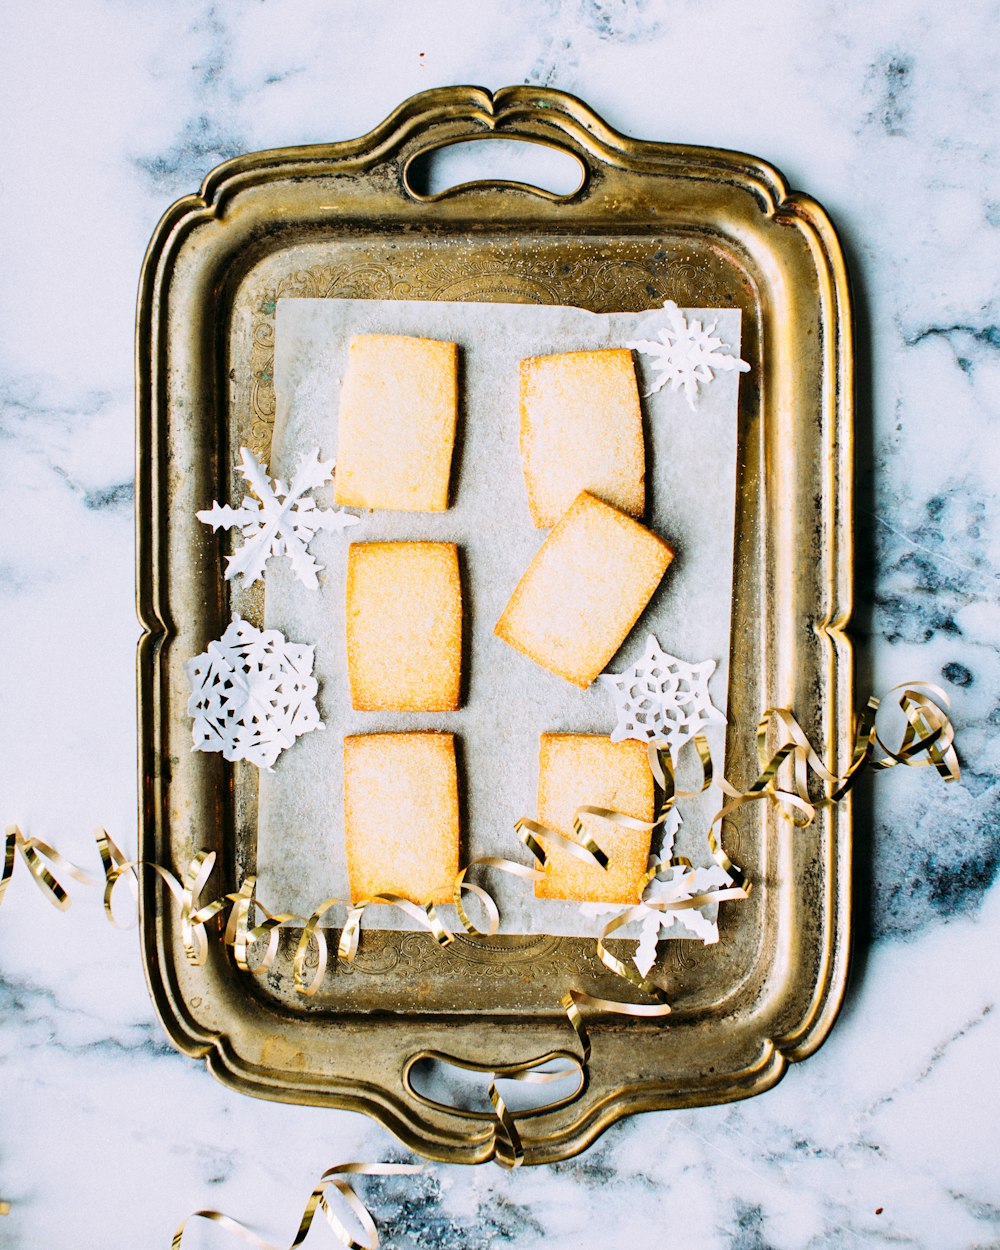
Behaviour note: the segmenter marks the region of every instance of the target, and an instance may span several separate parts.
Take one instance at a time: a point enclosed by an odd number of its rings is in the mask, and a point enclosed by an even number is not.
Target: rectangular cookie
[[[674,554],[666,542],[625,514],[583,491],[544,541],[517,585],[494,631],[498,636],[538,664],[581,687],[588,687],[618,650],[660,582]]]
[[[352,902],[358,902],[379,893],[395,893],[418,903],[451,901],[453,881],[459,866],[459,817],[456,760],[453,734],[436,732],[414,732],[347,736],[344,740],[344,833]]]
[[[633,517],[642,518],[645,505],[645,455],[639,394],[631,350],[621,349],[578,351],[523,360],[520,365],[520,450],[530,512],[537,528],[553,527],[580,492],[585,490]]]
[[[360,711],[454,711],[460,706],[462,630],[462,598],[457,546],[453,543],[426,542],[351,543],[348,553],[345,612],[348,674],[353,709]]]
[[[338,504],[371,509],[431,512],[447,510],[457,411],[457,345],[452,342],[392,335],[362,335],[351,338],[340,400],[334,498]]]
[[[581,805],[603,807],[650,823],[653,819],[655,799],[654,784],[644,743],[631,740],[614,743],[607,737],[597,735],[545,733],[540,738],[537,816],[541,823],[578,841],[573,828],[575,812]],[[580,818],[585,831],[609,857],[608,869],[583,862],[554,844],[545,868],[545,878],[535,882],[535,896],[540,898],[629,905],[640,902],[637,884],[647,867],[652,833],[600,822],[586,814]]]

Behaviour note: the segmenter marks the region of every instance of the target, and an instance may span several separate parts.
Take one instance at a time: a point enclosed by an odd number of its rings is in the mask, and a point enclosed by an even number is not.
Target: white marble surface
[[[630,1243],[752,1250],[892,1245],[954,1250],[1000,1245],[998,1111],[1000,884],[997,448],[1000,368],[996,64],[1000,13],[997,4],[837,0],[762,6],[734,0],[463,0],[334,2],[46,0],[13,6],[5,17],[0,94],[4,130],[0,188],[0,498],[2,818],[87,859],[91,826],[104,822],[134,848],[132,472],[132,324],[136,279],[145,244],[163,208],[221,160],[242,151],[360,135],[415,90],[455,82],[552,84],[583,95],[611,124],[631,134],[742,149],[765,156],[830,209],[848,248],[859,302],[859,687],[885,688],[904,676],[938,679],[952,692],[965,774],[953,788],[922,772],[877,779],[860,805],[862,885],[859,961],[846,1008],[827,1045],[768,1095],[730,1107],[644,1117],[621,1125],[575,1162],[520,1174],[436,1167],[415,1182],[387,1181],[369,1191],[388,1247],[580,1247]],[[313,1179],[331,1162],[400,1154],[388,1134],[362,1117],[257,1103],[225,1090],[165,1042],[146,997],[134,937],[111,930],[89,896],[60,917],[19,870],[0,914],[0,1199],[0,1246],[50,1250],[167,1247],[179,1218],[199,1206],[217,1206],[288,1242]],[[230,1244],[218,1229],[207,1229],[191,1246]]]

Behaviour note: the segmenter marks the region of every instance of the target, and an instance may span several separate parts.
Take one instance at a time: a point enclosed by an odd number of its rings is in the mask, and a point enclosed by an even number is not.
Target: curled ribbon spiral
[[[286,1250],[296,1250],[305,1241],[318,1212],[322,1213],[327,1225],[345,1250],[378,1250],[380,1243],[377,1228],[369,1210],[359,1197],[345,1176],[352,1175],[401,1175],[423,1172],[424,1165],[352,1162],[334,1166],[323,1173],[308,1198],[296,1235]],[[193,1219],[202,1219],[216,1223],[258,1250],[282,1250],[276,1244],[260,1237],[240,1222],[216,1210],[199,1210],[186,1217],[178,1227],[171,1242],[171,1250],[180,1250],[187,1226]],[[367,1235],[364,1241],[356,1240],[331,1208],[326,1193],[331,1186],[339,1192]]]
[[[721,830],[726,818],[748,802],[774,802],[782,818],[801,831],[811,825],[820,810],[843,801],[865,770],[879,771],[898,766],[933,767],[947,783],[961,776],[946,693],[928,682],[907,682],[893,688],[906,724],[898,747],[888,747],[876,724],[881,701],[873,695],[857,720],[849,766],[841,776],[828,769],[789,709],[768,708],[757,727],[758,777],[742,792],[721,776],[717,782],[727,801],[711,820],[706,837],[711,858],[729,877],[732,885],[670,902],[646,897],[650,886],[671,870],[693,871],[690,859],[678,856],[663,863],[653,861],[638,885],[638,902],[612,918],[597,940],[597,953],[604,967],[655,1001],[648,1005],[601,998],[571,987],[561,1001],[581,1048],[579,1094],[592,1048],[581,1009],[641,1018],[666,1016],[671,1009],[661,988],[607,950],[606,940],[645,912],[684,910],[727,899],[747,899],[751,888],[742,870],[731,863],[722,846]],[[124,879],[137,898],[139,869],[154,871],[179,905],[181,943],[187,960],[198,966],[208,957],[208,924],[229,908],[223,939],[241,970],[261,974],[273,967],[283,926],[302,926],[292,963],[295,991],[309,997],[319,991],[330,954],[322,921],[336,905],[348,909],[336,954],[350,964],[357,953],[363,913],[373,904],[396,906],[429,930],[442,947],[455,940],[430,901],[422,905],[395,894],[380,894],[356,903],[329,897],[308,917],[270,912],[256,897],[256,876],[248,875],[237,890],[203,904],[200,900],[216,864],[216,852],[197,851],[179,877],[154,861],[128,860],[105,829],[95,833],[104,875],[104,910],[111,924],[122,927],[112,905],[115,888]],[[583,827],[583,815],[598,823],[651,831],[662,824],[678,800],[706,792],[713,782],[712,757],[706,738],[692,738],[701,765],[702,781],[698,790],[677,791],[672,756],[662,743],[649,743],[649,765],[661,792],[659,813],[651,823],[601,807],[581,806],[575,814],[573,838],[524,817],[514,829],[537,864],[533,867],[494,856],[471,861],[456,875],[451,896],[463,929],[472,936],[491,936],[499,931],[500,912],[489,890],[466,879],[474,869],[495,869],[528,881],[544,876],[547,842],[586,862],[607,869],[608,857]],[[391,1174],[421,1170],[407,1165],[345,1164],[326,1172],[311,1195],[294,1247],[299,1246],[319,1209],[345,1247],[372,1250],[379,1243],[371,1217],[342,1174]],[[55,873],[89,886],[97,881],[50,845],[12,825],[6,830],[0,879],[1,904],[20,856],[43,895],[63,912],[72,902]],[[534,1060],[502,1074],[493,1073],[488,1091],[497,1119],[497,1134],[507,1145],[496,1161],[517,1168],[525,1152],[513,1115],[500,1094],[496,1081],[510,1079],[539,1084],[564,1078],[571,1069],[540,1070],[545,1060]],[[324,1192],[330,1184],[339,1190],[371,1239],[363,1244],[353,1240],[330,1210]],[[266,1250],[276,1249],[219,1212],[198,1212]],[[463,902],[466,893],[477,898],[487,917],[485,930],[471,920]],[[810,792],[810,778],[817,778],[825,791],[819,798]],[[254,963],[250,949],[266,939],[264,952]],[[174,1250],[179,1248],[187,1220],[175,1234]],[[307,966],[313,946],[318,954],[311,972]],[[253,923],[256,908],[265,918]],[[0,1202],[0,1216],[10,1208]]]
[[[65,911],[72,905],[69,895],[43,861],[43,857],[54,867],[82,884],[95,884],[95,879],[75,865],[49,844],[34,837],[26,837],[18,826],[12,825],[6,828],[3,866],[0,870],[0,904],[2,902],[14,870],[16,854],[19,854],[44,895],[58,910]]]
[[[512,1170],[521,1166],[525,1157],[525,1150],[512,1113],[500,1093],[496,1083],[500,1080],[511,1080],[533,1084],[545,1084],[564,1079],[576,1070],[579,1078],[576,1090],[570,1095],[532,1109],[534,1115],[574,1101],[583,1091],[586,1081],[586,1061],[567,1055],[568,1066],[557,1069],[542,1069],[541,1064],[548,1060],[532,1060],[516,1068],[492,1074],[488,1088],[488,1095],[498,1121],[498,1138],[505,1138],[510,1154],[509,1160],[504,1154],[497,1153],[494,1157],[496,1162],[505,1169]]]

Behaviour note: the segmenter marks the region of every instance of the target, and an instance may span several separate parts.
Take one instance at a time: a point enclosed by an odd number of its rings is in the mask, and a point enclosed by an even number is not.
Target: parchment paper
[[[610,698],[597,684],[584,692],[531,662],[494,636],[493,628],[522,573],[548,533],[534,528],[528,510],[519,454],[518,363],[527,356],[614,346],[655,335],[663,313],[599,314],[567,307],[404,301],[283,299],[277,305],[275,371],[277,406],[270,472],[287,479],[302,454],[318,446],[324,459],[336,455],[338,394],[352,334],[394,333],[457,341],[460,348],[460,408],[449,511],[437,514],[372,512],[344,534],[319,534],[311,546],[324,567],[318,592],[297,583],[286,561],[272,559],[267,566],[266,621],[297,642],[314,644],[324,730],[299,739],[260,780],[258,864],[260,894],[272,909],[308,914],[327,896],[349,896],[342,828],[342,739],[347,734],[435,728],[456,733],[462,796],[463,862],[487,853],[529,862],[512,827],[519,816],[535,816],[539,734],[544,731],[610,733],[615,721]],[[647,443],[647,525],[668,540],[678,553],[656,595],[608,669],[616,673],[639,659],[647,633],[654,632],[665,650],[687,661],[718,660],[710,685],[714,705],[726,711],[735,501],[738,373],[730,371],[701,388],[697,411],[669,387],[643,401]],[[347,543],[396,539],[454,541],[460,544],[465,626],[463,707],[450,714],[359,713],[351,711],[346,669],[344,590]],[[605,922],[581,914],[576,904],[534,899],[530,884],[493,872],[484,880],[500,905],[503,932],[594,935]],[[695,817],[689,804],[674,851],[706,864],[704,812],[716,811],[710,796]],[[718,322],[718,333],[735,355],[740,354],[739,310],[684,310]],[[365,922],[372,927],[413,928],[412,922],[392,908],[380,907]],[[709,733],[718,766],[722,764],[724,725]],[[652,385],[637,354],[641,392]]]

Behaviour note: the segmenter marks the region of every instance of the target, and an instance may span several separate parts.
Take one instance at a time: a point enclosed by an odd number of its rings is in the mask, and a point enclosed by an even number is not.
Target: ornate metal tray
[[[791,706],[835,772],[849,762],[853,663],[844,630],[852,600],[852,344],[848,282],[838,242],[825,213],[761,160],[732,152],[631,140],[613,131],[580,101],[552,90],[460,88],[434,90],[407,101],[372,133],[348,142],[258,153],[229,161],[168,210],[152,238],[141,276],[137,325],[138,563],[141,856],[181,870],[199,848],[219,852],[213,894],[234,889],[255,866],[257,770],[191,750],[184,662],[224,629],[234,610],[259,621],[263,601],[224,582],[212,536],[193,514],[209,500],[230,498],[235,451],[242,443],[267,452],[273,411],[272,363],[275,301],[286,296],[562,302],[601,311],[650,308],[670,297],[683,306],[739,306],[743,314],[742,355],[754,365],[741,386],[727,773],[740,785],[755,777],[755,726],[764,707]],[[552,937],[460,939],[442,950],[427,933],[366,933],[356,963],[330,969],[313,999],[295,993],[286,948],[266,979],[239,972],[222,942],[211,942],[208,963],[194,968],[184,959],[178,914],[158,877],[147,873],[141,887],[143,957],[153,1001],[170,1039],[234,1088],[263,1097],[365,1111],[432,1159],[474,1163],[505,1151],[492,1116],[437,1107],[413,1093],[407,1076],[415,1058],[437,1052],[481,1069],[502,1071],[541,1054],[575,1049],[559,997],[572,985],[607,997],[627,997],[585,940]],[[749,902],[721,909],[718,947],[675,941],[659,977],[675,1007],[668,1019],[589,1018],[593,1050],[583,1094],[567,1104],[517,1119],[529,1163],[556,1161],[583,1149],[619,1117],[643,1110],[724,1102],[764,1091],[824,1040],[841,1001],[847,973],[850,925],[851,815],[846,801],[798,832],[759,802],[738,811],[727,847],[755,884]],[[579,190],[561,197],[520,185],[472,183],[429,197],[410,186],[413,159],[440,146],[496,134],[550,144],[579,158],[585,175]]]

